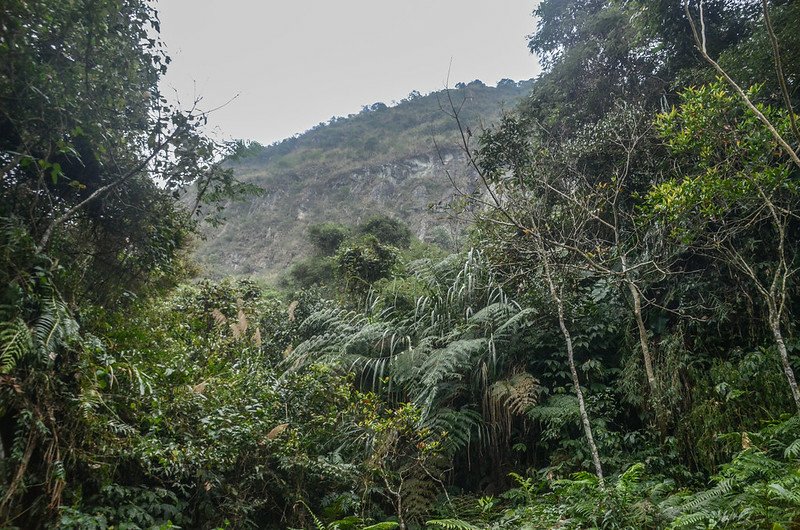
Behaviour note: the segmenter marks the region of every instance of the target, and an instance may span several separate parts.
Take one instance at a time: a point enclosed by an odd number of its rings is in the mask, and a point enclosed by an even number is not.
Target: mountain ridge
[[[433,231],[440,236],[443,230],[452,234],[459,231],[454,222],[433,205],[449,203],[455,194],[453,182],[470,189],[474,177],[459,146],[460,134],[452,113],[457,112],[462,123],[476,131],[496,119],[505,108],[511,108],[530,91],[534,81],[503,80],[494,88],[477,81],[425,95],[413,92],[408,98],[391,107],[381,103],[365,106],[360,113],[324,122],[303,133],[265,147],[253,143],[231,167],[239,180],[262,187],[264,195],[228,205],[226,211],[227,222],[219,227],[207,227],[193,255],[207,277],[252,276],[275,280],[293,263],[309,254],[312,248],[306,240],[306,230],[310,224],[331,221],[351,225],[377,214],[386,214],[402,219],[419,239],[431,241]]]

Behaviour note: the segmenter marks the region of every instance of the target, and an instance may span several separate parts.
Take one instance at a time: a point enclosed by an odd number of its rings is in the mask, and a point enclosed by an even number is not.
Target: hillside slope
[[[230,204],[226,212],[227,222],[221,227],[207,229],[194,254],[207,276],[250,275],[273,279],[290,264],[308,253],[309,249],[304,233],[310,224],[326,221],[354,224],[378,213],[396,216],[406,222],[422,240],[442,237],[443,231],[457,230],[434,205],[447,203],[455,193],[450,178],[469,189],[473,177],[458,146],[458,130],[450,113],[451,101],[458,109],[463,123],[476,131],[497,118],[503,109],[515,106],[520,98],[530,92],[532,81],[516,82],[505,80],[490,88],[478,81],[459,85],[449,93],[442,91],[423,96],[415,92],[392,108],[380,103],[366,107],[359,114],[329,120],[300,135],[267,147],[253,149],[251,154],[234,165],[235,174],[241,180],[261,186],[265,193],[248,201]]]

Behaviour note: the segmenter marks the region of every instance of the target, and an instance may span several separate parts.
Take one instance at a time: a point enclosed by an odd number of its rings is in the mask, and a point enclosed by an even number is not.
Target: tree
[[[568,264],[564,263],[562,250],[558,242],[574,238],[586,221],[582,213],[563,209],[560,202],[562,193],[551,183],[562,175],[553,172],[539,171],[536,161],[547,150],[542,146],[534,149],[526,130],[520,121],[509,115],[503,116],[503,123],[497,136],[488,131],[482,136],[483,150],[474,155],[469,144],[470,136],[461,124],[458,110],[451,101],[451,111],[461,135],[462,145],[469,162],[476,171],[484,187],[486,198],[479,194],[466,197],[468,203],[484,208],[476,213],[484,228],[486,239],[485,246],[492,249],[498,264],[510,264],[513,271],[527,278],[524,283],[530,285],[532,275],[544,281],[543,287],[555,306],[557,321],[563,337],[574,392],[577,399],[583,430],[598,480],[604,484],[602,464],[589,417],[575,361],[573,337],[568,325],[566,295],[574,278],[569,273]],[[503,194],[511,190],[517,190],[510,200]]]
[[[516,212],[512,212],[498,201],[488,215],[483,215],[485,234],[492,242],[486,244],[494,258],[499,261],[498,265],[503,266],[504,258],[513,262],[519,260],[525,265],[510,268],[526,277],[530,290],[533,277],[537,277],[544,283],[539,288],[545,291],[554,305],[558,326],[562,335],[574,394],[577,399],[582,427],[596,475],[602,486],[604,482],[603,470],[576,364],[573,335],[569,325],[571,319],[568,313],[568,297],[574,290],[573,282],[577,279],[569,272],[569,264],[565,262],[562,249],[552,242],[575,228],[570,219],[559,218],[550,208],[557,209],[558,200],[551,202],[552,190],[543,187],[529,190],[532,195],[537,197],[534,204],[527,202],[526,206],[535,208],[522,214],[527,216],[525,224],[518,220]],[[508,247],[504,245],[515,238],[517,242]],[[491,175],[486,178],[493,179],[498,175]]]
[[[0,52],[0,149],[2,216],[20,218],[42,250],[56,255],[80,281],[70,287],[79,296],[86,293],[107,302],[153,277],[179,268],[177,257],[194,223],[189,214],[197,212],[207,200],[223,201],[239,190],[231,172],[222,168],[220,146],[200,133],[207,114],[194,107],[185,112],[174,107],[159,93],[158,82],[170,61],[158,39],[159,23],[156,10],[143,0],[84,0],[73,3],[39,0],[32,2],[14,0],[6,4],[0,18],[2,29]],[[174,200],[198,181],[195,206],[189,213]]]
[[[357,384],[379,393],[390,404],[401,398],[414,404],[419,415],[418,428],[427,433],[425,443],[438,448],[441,455],[466,465],[469,453],[477,451],[487,461],[480,467],[498,483],[506,481],[499,468],[511,452],[512,424],[522,423],[543,392],[538,380],[527,371],[529,322],[534,311],[522,308],[504,290],[481,251],[472,250],[467,253],[453,255],[439,262],[420,260],[410,264],[410,278],[415,287],[411,309],[395,291],[379,292],[367,315],[324,306],[301,325],[308,334],[287,359],[296,367],[322,362],[356,375]],[[420,485],[418,475],[416,488],[426,488],[425,497],[438,494],[438,487]],[[396,465],[409,471],[419,463],[413,462],[409,468],[402,460],[397,463],[386,463],[386,470]],[[446,462],[434,476],[440,476],[450,464]],[[518,441],[527,442],[526,434],[519,434]],[[416,496],[411,488],[403,495]]]
[[[652,215],[671,226],[671,235],[683,244],[715,257],[743,278],[742,289],[754,292],[766,311],[766,323],[780,357],[788,385],[796,405],[800,411],[800,395],[784,337],[784,328],[790,309],[790,298],[800,262],[800,249],[796,246],[798,232],[797,213],[800,208],[800,192],[796,183],[799,167],[776,138],[792,130],[791,119],[786,111],[752,102],[758,96],[755,89],[749,91],[746,102],[735,92],[731,93],[721,82],[715,84],[685,91],[681,106],[659,118],[661,134],[680,161],[675,175],[652,190],[648,196],[648,208]],[[762,126],[764,119],[769,122],[770,128]]]
[[[703,4],[699,3],[696,21],[689,0],[683,3],[699,55],[720,75],[718,83],[698,89],[689,89],[684,93],[681,107],[661,117],[662,132],[675,153],[690,157],[692,167],[685,170],[690,174],[700,173],[689,180],[682,174],[652,190],[650,208],[674,224],[677,237],[708,251],[744,276],[766,307],[767,319],[795,405],[800,411],[800,394],[784,339],[783,324],[789,310],[789,299],[798,261],[798,250],[794,247],[797,213],[799,206],[795,175],[800,169],[800,150],[790,143],[800,143],[800,133],[767,0],[762,0],[763,21],[772,51],[774,70],[784,109],[776,108],[758,102],[759,86],[743,89],[709,53],[706,15]]]
[[[324,222],[309,226],[308,231],[308,237],[318,252],[324,256],[330,256],[334,254],[341,244],[350,235],[350,229],[342,224],[333,222]]]
[[[529,49],[541,59],[545,72],[537,81],[530,96],[522,106],[523,113],[545,125],[554,135],[571,134],[585,124],[594,122],[613,109],[618,100],[639,104],[649,110],[674,97],[673,83],[695,75],[691,70],[696,67],[696,59],[682,13],[672,2],[661,1],[581,0],[543,0],[534,11],[539,25],[529,40]],[[707,17],[716,22],[714,33],[709,35],[709,47],[717,52],[734,46],[747,37],[754,11],[745,3],[711,0],[706,2]]]
[[[359,239],[352,241],[340,247],[334,259],[340,277],[344,282],[347,290],[357,293],[366,293],[374,282],[382,278],[389,276],[398,259],[396,249],[381,243],[374,235],[367,235]]]
[[[207,114],[194,106],[185,112],[168,104],[157,88],[169,62],[158,37],[159,23],[155,9],[145,0],[79,0],[74,2],[10,0],[0,11],[0,278],[0,373],[0,447],[8,457],[3,459],[0,516],[2,523],[34,528],[53,518],[62,504],[66,489],[86,463],[82,458],[113,437],[110,417],[96,412],[103,391],[116,382],[107,372],[117,367],[135,378],[140,374],[129,362],[110,359],[101,340],[89,332],[104,328],[106,315],[140,296],[170,286],[185,273],[184,251],[202,205],[227,201],[231,195],[250,189],[237,183],[223,163],[231,151],[202,135]],[[177,200],[196,184],[192,209]]]
[[[569,230],[554,230],[548,244],[574,256],[573,265],[596,277],[601,277],[623,288],[629,298],[651,400],[656,400],[659,394],[644,308],[648,303],[646,291],[649,285],[667,274],[670,258],[657,228],[644,226],[639,219],[640,198],[660,176],[659,157],[665,155],[659,147],[651,121],[651,114],[636,106],[620,103],[600,120],[579,130],[569,139],[554,139],[542,128],[532,127],[524,120],[505,117],[497,129],[487,131],[481,136],[478,154],[482,168],[496,176],[508,171],[505,177],[492,177],[505,208],[517,212],[516,219],[530,228],[537,211],[538,196],[535,190],[547,190],[551,195],[553,216],[570,218]],[[542,222],[553,228],[559,221],[545,218]]]
[[[692,14],[689,0],[684,0],[684,10],[691,26],[697,48],[701,56],[730,87],[747,107],[758,119],[762,126],[768,130],[779,146],[798,168],[800,168],[800,156],[797,151],[760,108],[752,101],[751,97],[728,73],[720,64],[711,57],[708,48],[705,15],[702,1],[699,5],[699,28]],[[784,73],[779,44],[772,25],[768,1],[762,0],[764,20],[772,49],[776,75],[790,126],[790,130],[795,142],[800,142],[800,130],[797,125],[791,96]]]
[[[401,221],[395,218],[384,215],[379,215],[371,218],[357,227],[357,231],[362,234],[374,236],[380,242],[384,244],[394,246],[401,249],[406,249],[410,247],[412,234],[410,229]]]

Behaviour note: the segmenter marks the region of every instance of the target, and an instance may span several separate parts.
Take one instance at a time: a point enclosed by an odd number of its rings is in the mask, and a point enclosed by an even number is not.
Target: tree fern
[[[525,413],[528,409],[537,404],[539,396],[542,390],[537,379],[529,373],[525,372],[512,373],[511,377],[497,381],[491,385],[490,390],[491,400],[501,408],[506,409],[513,414],[520,415]]]
[[[452,454],[456,451],[470,445],[474,438],[482,439],[484,426],[482,417],[477,411],[464,407],[458,410],[447,408],[440,408],[423,420],[423,426],[436,436],[444,439],[445,448],[448,454]]]
[[[494,440],[501,422],[505,433],[510,417],[519,415],[537,402],[539,390],[535,376],[514,368],[511,358],[519,349],[520,337],[534,313],[522,310],[503,290],[480,252],[472,251],[464,255],[451,257],[437,263],[423,259],[408,266],[416,281],[425,286],[426,294],[418,297],[413,310],[394,311],[391,295],[379,303],[376,298],[363,313],[327,308],[310,315],[300,326],[300,334],[304,339],[285,360],[289,371],[314,363],[324,363],[355,374],[358,385],[415,403],[421,412],[419,428],[437,438],[445,454],[452,455],[466,447],[487,444]],[[492,402],[492,414],[486,406]]]
[[[437,499],[439,493],[437,484],[426,474],[422,468],[418,467],[414,470],[413,476],[404,482],[401,491],[403,501],[404,517],[411,521],[419,520],[430,513]],[[432,473],[437,473],[437,470],[432,470]]]
[[[442,382],[463,380],[464,376],[461,368],[475,366],[475,361],[488,351],[489,342],[487,338],[464,339],[451,342],[445,347],[432,351],[421,367],[422,377],[416,385],[418,392],[416,400],[426,411],[430,411],[442,389]]]

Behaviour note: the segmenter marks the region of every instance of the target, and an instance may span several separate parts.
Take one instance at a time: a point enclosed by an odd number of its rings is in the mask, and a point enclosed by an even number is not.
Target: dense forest
[[[378,214],[354,224],[315,223],[306,232],[313,254],[295,264],[284,283],[268,286],[248,278],[213,280],[200,278],[189,250],[204,225],[224,222],[225,206],[266,191],[237,176],[232,161],[264,153],[248,142],[218,143],[202,132],[207,113],[173,106],[157,89],[168,64],[155,7],[144,0],[4,0],[0,9],[0,525],[4,528],[120,529],[219,528],[311,529],[800,528],[800,328],[800,126],[794,109],[800,102],[800,3],[792,1],[541,0],[528,42],[545,67],[520,103],[483,128],[469,120],[457,90],[446,91],[441,111],[451,123],[477,185],[457,190],[448,215],[471,222],[460,241],[420,241],[401,220]]]

